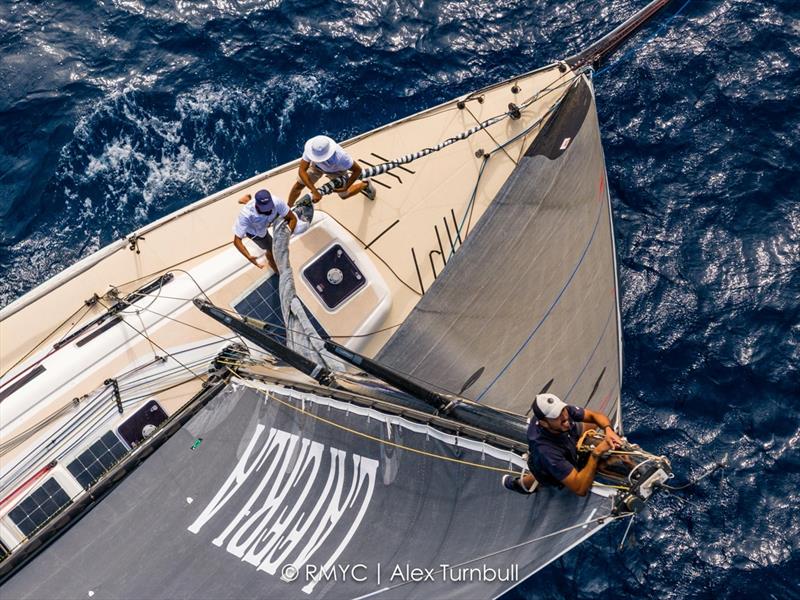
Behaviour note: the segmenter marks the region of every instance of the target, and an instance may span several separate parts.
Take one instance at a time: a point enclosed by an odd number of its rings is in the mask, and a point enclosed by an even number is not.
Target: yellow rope
[[[624,490],[630,489],[626,486],[621,486],[606,484],[599,482],[596,481],[592,483],[595,486],[599,486],[608,488],[621,489],[626,489]]]
[[[515,474],[516,471],[503,468],[490,466],[440,455],[421,450],[379,438],[347,427],[335,422],[309,412],[279,399],[273,395],[267,392],[266,397],[275,401],[294,410],[337,428],[352,434],[389,446],[415,453],[428,457],[473,467],[509,474]]]

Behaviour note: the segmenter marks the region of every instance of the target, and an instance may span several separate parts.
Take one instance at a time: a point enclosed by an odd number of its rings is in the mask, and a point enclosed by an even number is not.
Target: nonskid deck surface
[[[398,598],[494,597],[602,527],[595,519],[608,512],[609,500],[591,493],[586,499],[544,490],[529,498],[506,492],[498,482],[504,469],[520,467],[515,455],[368,409],[272,386],[232,383],[81,521],[2,587],[4,598],[128,598],[355,597],[379,591],[375,597]],[[339,567],[338,581],[306,580],[315,567]],[[435,569],[432,579],[408,583],[413,569]],[[482,569],[466,575],[458,568],[442,578],[441,564]],[[511,549],[518,544],[570,527],[557,535]]]
[[[145,228],[133,246],[124,240],[98,252],[0,312],[2,367],[0,414],[3,443],[14,439],[13,449],[2,447],[5,465],[16,459],[7,452],[26,454],[31,446],[16,443],[33,431],[44,437],[55,432],[78,414],[75,400],[112,394],[110,379],[119,380],[123,403],[131,410],[154,396],[169,415],[177,411],[200,387],[208,361],[234,336],[193,308],[191,299],[204,295],[219,306],[231,309],[248,291],[258,287],[269,274],[250,265],[231,247],[231,227],[242,193],[266,187],[280,194],[288,191],[296,175],[296,164],[284,166],[224,191]],[[485,90],[466,99],[462,110],[454,101],[345,142],[349,153],[366,165],[435,144],[474,126],[478,121],[505,112],[510,101],[520,102],[537,97],[518,120],[506,119],[430,156],[375,179],[380,196],[374,203],[360,196],[345,201],[329,196],[316,206],[329,217],[329,227],[316,226],[292,242],[290,256],[296,272],[331,244],[334,238],[345,238],[356,247],[383,287],[362,291],[348,307],[327,310],[299,275],[297,293],[330,334],[371,356],[382,347],[466,239],[540,127],[536,125],[560,99],[576,75],[553,66]],[[174,278],[78,338],[56,349],[57,341],[103,315],[120,300],[167,272]],[[513,140],[499,151],[497,144]],[[125,390],[131,379],[137,384]]]

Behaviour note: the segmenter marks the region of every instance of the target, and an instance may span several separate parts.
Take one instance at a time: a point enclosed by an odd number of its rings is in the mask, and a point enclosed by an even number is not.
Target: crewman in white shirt
[[[362,169],[358,163],[354,161],[346,151],[332,139],[324,135],[320,135],[310,139],[306,142],[298,171],[298,177],[289,194],[288,205],[292,207],[305,186],[309,188],[314,203],[318,202],[322,197],[314,184],[325,174],[330,180],[343,176],[347,177],[345,184],[335,190],[341,198],[348,198],[360,192],[364,193],[370,200],[374,200],[376,196],[376,190],[369,181],[357,181]]]
[[[294,232],[298,222],[297,217],[284,200],[272,195],[267,189],[257,191],[254,198],[248,193],[238,201],[243,205],[233,227],[234,237],[233,244],[242,255],[254,265],[260,268],[265,268],[249,252],[243,242],[243,238],[248,237],[266,252],[267,261],[275,273],[279,273],[272,251],[272,238],[268,229],[281,218],[286,220],[290,231]]]

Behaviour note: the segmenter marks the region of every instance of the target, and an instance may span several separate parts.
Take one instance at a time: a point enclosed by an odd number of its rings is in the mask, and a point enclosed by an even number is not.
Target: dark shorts
[[[263,237],[256,237],[248,234],[248,237],[258,246],[262,249],[271,252],[272,250],[272,238],[268,230]]]

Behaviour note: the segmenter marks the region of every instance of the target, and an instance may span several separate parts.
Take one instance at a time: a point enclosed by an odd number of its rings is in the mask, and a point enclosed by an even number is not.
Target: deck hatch
[[[361,288],[366,285],[366,279],[341,245],[335,244],[303,270],[303,276],[329,309],[334,309],[353,295]]]
[[[24,535],[29,537],[34,532],[72,502],[65,490],[58,483],[55,478],[51,477],[47,480],[8,514],[10,518]]]
[[[68,464],[67,468],[84,489],[88,489],[109,470],[127,453],[128,449],[112,431],[108,431],[74,460]]]
[[[137,446],[168,418],[167,414],[161,407],[156,400],[150,400],[117,428],[120,437],[131,447]]]

